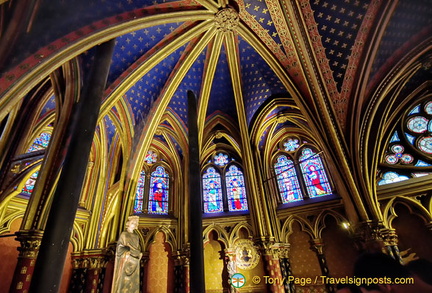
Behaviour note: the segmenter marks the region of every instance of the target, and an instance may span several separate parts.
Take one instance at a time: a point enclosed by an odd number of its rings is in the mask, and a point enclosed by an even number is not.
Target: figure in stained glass
[[[203,195],[204,211],[205,213],[209,213],[222,212],[223,210],[222,198],[221,181],[220,176],[213,167],[209,167],[206,171],[202,178],[203,178],[203,191],[204,197]]]
[[[149,199],[149,213],[156,214],[168,214],[168,182],[169,178],[163,167],[158,166],[152,174],[151,181],[151,185]]]
[[[140,212],[142,212],[143,206],[144,191],[145,183],[145,173],[146,172],[142,171],[140,172],[140,176],[138,180],[136,194],[135,200],[134,211],[135,213]]]
[[[34,187],[35,184],[39,173],[39,171],[35,171],[26,182],[21,192],[22,193],[29,195],[31,195],[33,191]]]
[[[331,194],[331,189],[320,157],[316,154],[309,148],[302,149],[302,154],[300,158],[301,163],[300,164],[303,175],[306,185],[310,197],[314,197],[326,195]]]
[[[283,203],[286,203],[301,200],[303,199],[302,192],[301,192],[295,169],[294,165],[292,160],[289,160],[286,156],[280,155],[277,159],[275,166],[275,171],[277,175],[279,190],[281,194]]]
[[[228,172],[226,173],[227,191],[229,207],[229,211],[241,211],[248,210],[247,202],[246,193],[243,174],[241,170],[235,165],[231,165]]]

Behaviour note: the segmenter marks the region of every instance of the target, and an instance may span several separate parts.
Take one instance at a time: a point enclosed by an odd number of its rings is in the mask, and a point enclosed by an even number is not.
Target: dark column
[[[204,293],[205,289],[204,272],[203,247],[202,226],[202,210],[201,187],[201,182],[199,158],[198,133],[197,120],[197,105],[195,96],[192,91],[188,91],[188,121],[189,155],[189,181],[190,203],[189,207],[190,215],[189,239],[190,243],[190,292],[197,293]]]
[[[29,292],[58,292],[71,233],[87,166],[90,151],[99,114],[103,92],[106,86],[106,82],[115,43],[114,39],[98,46],[92,68],[86,81],[80,98],[75,107],[72,119],[72,124],[67,133],[69,145],[57,187],[54,193],[52,203],[35,268]]]

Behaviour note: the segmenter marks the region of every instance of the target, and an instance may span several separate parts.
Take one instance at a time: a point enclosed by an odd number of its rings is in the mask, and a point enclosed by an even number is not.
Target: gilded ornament
[[[236,262],[236,266],[241,269],[248,270],[250,270],[256,267],[259,261],[259,254],[252,241],[247,239],[241,239],[237,241],[236,240],[235,246]]]
[[[239,16],[236,10],[232,8],[228,7],[221,10],[215,14],[215,24],[217,29],[223,31],[223,32],[232,31],[238,26],[239,20]]]

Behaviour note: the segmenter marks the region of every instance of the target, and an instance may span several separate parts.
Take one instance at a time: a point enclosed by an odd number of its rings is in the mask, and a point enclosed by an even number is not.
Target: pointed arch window
[[[229,211],[244,211],[248,210],[248,208],[246,196],[246,192],[243,173],[236,165],[231,165],[228,172],[226,172],[225,179],[227,191],[228,199],[228,205]]]
[[[205,172],[202,178],[203,182],[203,191],[204,197],[203,195],[204,211],[206,213],[214,213],[223,211],[222,192],[222,188],[221,177],[214,167],[209,167]]]
[[[209,166],[206,167],[202,176],[203,192],[203,209],[205,214],[218,213],[227,211],[231,212],[240,211],[248,211],[247,197],[244,176],[240,166],[232,162],[233,160],[227,154],[220,152],[214,156],[212,161],[209,162]]]
[[[377,184],[382,185],[394,183],[414,178],[432,174],[432,99],[431,98],[415,103],[399,120],[392,131],[386,150],[378,169]]]
[[[319,154],[313,150],[306,141],[301,142],[300,138],[291,137],[281,144],[285,151],[280,151],[275,158],[274,167],[277,183],[282,203],[289,203],[303,200],[305,198],[312,198],[329,195],[333,193],[328,176],[321,158]]]
[[[151,187],[149,193],[149,199],[148,212],[151,214],[168,214],[168,205],[169,183],[169,177],[165,170],[162,166],[158,166],[152,174],[150,179]]]
[[[154,151],[149,151],[144,160],[145,164],[139,176],[136,188],[134,207],[134,213],[138,214],[143,213],[158,215],[168,215],[169,213],[170,176],[165,167],[158,163],[158,153]]]
[[[277,157],[277,161],[275,164],[275,170],[277,178],[278,185],[282,200],[285,203],[302,200],[303,198],[294,163],[291,159],[288,159],[286,155],[281,155]]]

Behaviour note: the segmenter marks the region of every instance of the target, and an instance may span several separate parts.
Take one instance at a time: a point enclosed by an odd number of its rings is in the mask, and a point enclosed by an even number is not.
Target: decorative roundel
[[[408,129],[415,133],[423,133],[427,131],[428,125],[429,120],[426,118],[422,116],[416,116],[411,118],[407,121],[407,125]]]
[[[397,159],[395,155],[387,155],[385,160],[387,160],[385,161],[389,164],[396,164],[398,161],[398,157]]]
[[[432,101],[430,101],[427,103],[426,104],[424,108],[426,113],[432,115]]]
[[[391,149],[395,154],[399,153],[403,153],[404,149],[405,148],[401,145],[397,144],[398,145],[393,145],[391,148]]]
[[[407,164],[409,164],[413,162],[414,158],[412,155],[408,154],[403,154],[401,158],[400,158],[402,163]]]
[[[426,136],[428,137],[423,137],[418,140],[418,148],[422,151],[428,154],[432,154],[432,137],[430,136]]]
[[[259,261],[259,254],[252,241],[248,239],[240,239],[235,242],[235,244],[236,264],[238,268],[246,270],[250,270],[256,267]]]

